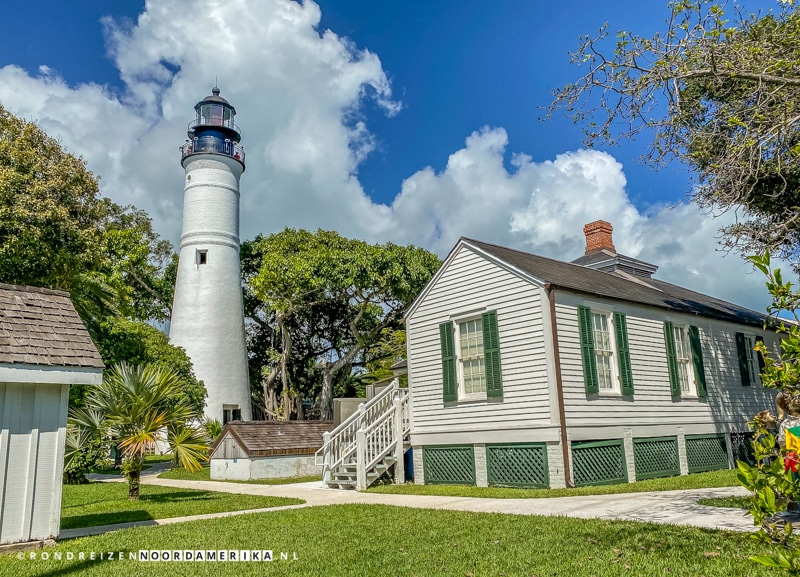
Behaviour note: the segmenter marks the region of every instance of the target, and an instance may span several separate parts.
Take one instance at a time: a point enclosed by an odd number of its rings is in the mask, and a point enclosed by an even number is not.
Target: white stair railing
[[[368,487],[368,477],[391,455],[394,459],[396,479],[404,479],[403,454],[403,442],[410,429],[410,413],[408,405],[408,390],[400,388],[396,378],[393,383],[367,403],[362,403],[356,412],[332,431],[323,435],[323,445],[315,455],[315,464],[323,466],[323,481],[329,485],[342,485],[346,483],[333,478],[338,473],[347,471],[348,476],[352,474],[352,466],[355,465],[355,488],[359,490]],[[375,473],[370,480],[374,481],[379,474]]]

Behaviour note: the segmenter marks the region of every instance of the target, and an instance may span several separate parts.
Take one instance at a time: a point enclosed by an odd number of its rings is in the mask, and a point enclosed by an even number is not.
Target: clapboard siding
[[[407,320],[408,350],[414,433],[450,432],[504,428],[523,428],[550,422],[550,407],[544,333],[543,335],[540,289],[483,257],[463,245],[446,265]],[[452,316],[479,309],[497,310],[503,389],[502,399],[453,403],[443,404],[441,356],[439,336],[439,324],[450,320]]]
[[[774,333],[745,326],[621,302],[603,301],[596,297],[587,297],[559,290],[556,294],[556,312],[566,415],[568,427],[669,426],[713,423],[718,430],[746,430],[746,423],[757,411],[774,406],[775,391],[756,386],[744,387],[741,383],[735,339],[736,331],[763,335],[767,345],[776,352],[778,337]],[[597,305],[626,314],[634,389],[633,398],[601,394],[588,397],[585,392],[578,329],[577,306],[582,304]],[[662,323],[666,320],[699,327],[700,331],[708,394],[707,398],[684,397],[672,400]]]
[[[3,464],[3,474],[0,480],[0,543],[50,538],[58,535],[59,527],[65,432],[69,386],[50,384],[0,384],[0,460]]]

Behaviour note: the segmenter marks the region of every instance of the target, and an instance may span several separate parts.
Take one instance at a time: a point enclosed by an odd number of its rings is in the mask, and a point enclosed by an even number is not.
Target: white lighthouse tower
[[[185,178],[183,220],[178,271],[171,318],[170,337],[172,343],[185,349],[193,364],[196,376],[204,382],[208,393],[204,415],[224,422],[252,419],[244,327],[239,251],[239,180],[245,169],[244,152],[238,145],[241,138],[239,128],[234,122],[236,111],[221,95],[216,85],[211,94],[195,105],[196,117],[188,126],[188,141],[181,149]]]

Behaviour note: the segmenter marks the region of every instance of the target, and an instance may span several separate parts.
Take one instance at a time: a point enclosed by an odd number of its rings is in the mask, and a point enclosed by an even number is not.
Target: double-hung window
[[[617,385],[616,370],[614,359],[614,348],[612,342],[610,331],[611,322],[608,314],[603,312],[598,312],[592,311],[592,321],[595,355],[597,368],[598,386],[600,391],[618,391]]]
[[[483,332],[483,319],[478,317],[457,323],[458,341],[459,345],[458,354],[459,388],[459,398],[467,398],[485,396],[486,390],[485,358]]]
[[[585,385],[587,394],[610,393],[633,394],[633,383],[628,342],[626,315],[618,312],[613,313],[584,306],[578,306],[578,317],[582,359]]]
[[[671,321],[666,321],[663,328],[668,371],[672,395],[676,397],[689,396],[703,397],[707,396],[706,383],[699,328],[695,326],[676,324]]]
[[[693,369],[692,364],[691,350],[689,344],[688,330],[686,326],[673,325],[673,334],[675,343],[676,359],[681,395],[694,394],[694,379],[690,377],[690,373]]]
[[[764,339],[760,336],[752,335],[737,332],[735,336],[737,348],[737,354],[739,362],[741,381],[743,386],[760,385],[760,374],[764,367],[764,360],[760,352],[755,350],[756,344]]]
[[[479,400],[494,397],[502,397],[502,380],[500,360],[498,328],[496,311],[490,311],[483,314],[459,318],[439,325],[442,360],[443,400],[449,402],[464,400]]]

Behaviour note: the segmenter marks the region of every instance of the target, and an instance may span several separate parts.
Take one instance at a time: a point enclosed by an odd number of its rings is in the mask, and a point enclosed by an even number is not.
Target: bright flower
[[[784,465],[785,471],[791,470],[792,472],[797,473],[800,466],[800,459],[796,453],[792,451],[789,451],[784,458]]]

